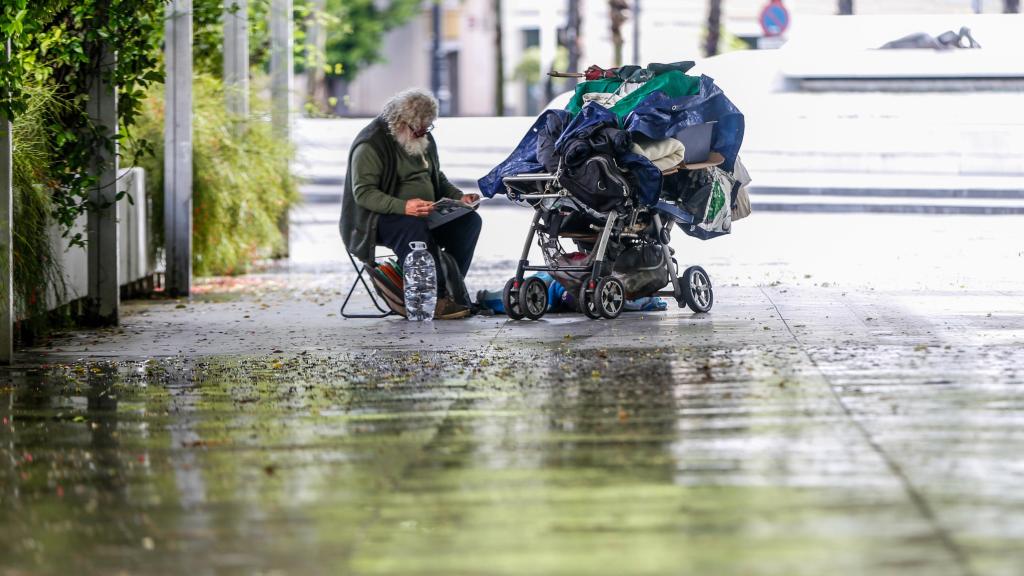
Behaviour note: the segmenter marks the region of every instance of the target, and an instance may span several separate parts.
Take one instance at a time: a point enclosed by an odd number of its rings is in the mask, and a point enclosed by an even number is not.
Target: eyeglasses
[[[434,129],[434,125],[432,123],[428,126],[412,132],[415,138],[421,138]]]

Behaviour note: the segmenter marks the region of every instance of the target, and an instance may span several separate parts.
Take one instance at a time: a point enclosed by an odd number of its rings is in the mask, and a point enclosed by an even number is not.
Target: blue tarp
[[[540,115],[510,155],[501,163],[494,168],[485,176],[478,180],[478,186],[481,192],[485,197],[490,198],[499,193],[505,193],[505,188],[501,180],[506,176],[544,172],[544,167],[537,159],[537,141],[539,133],[546,125],[549,115],[561,113],[561,111],[547,110]]]
[[[518,174],[526,174],[543,172],[544,168],[537,158],[537,142],[539,134],[546,124],[549,115],[562,113],[562,111],[549,110],[540,115],[530,129],[507,159],[478,181],[478,186],[482,194],[489,198],[506,191],[502,182],[503,177]],[[648,158],[630,151],[615,158],[622,167],[631,171],[636,176],[639,200],[648,205],[655,205],[661,190],[661,173]],[[617,118],[612,112],[592,101],[571,121],[555,144],[556,151],[560,149],[569,139],[590,133],[597,127],[606,126],[618,127]]]
[[[742,143],[745,125],[743,116],[709,76],[701,76],[699,94],[672,98],[661,92],[654,92],[640,101],[631,113],[626,116],[621,127],[633,134],[642,134],[648,138],[657,140],[675,136],[686,127],[716,120],[711,149],[722,154],[725,158],[722,169],[732,172]],[[548,115],[557,111],[545,111],[539,117],[509,157],[477,182],[481,192],[486,198],[505,191],[501,178],[509,175],[543,172],[544,168],[537,160],[537,134],[546,124]],[[631,153],[616,158],[623,167],[635,172],[640,200],[647,205],[656,204],[661,191],[661,173],[647,158]],[[556,146],[582,130],[591,129],[597,123],[618,126],[616,115],[592,101],[569,124]]]
[[[716,121],[711,149],[722,154],[725,158],[722,168],[728,172],[732,172],[743,141],[745,122],[742,114],[710,77],[702,75],[700,79],[700,92],[696,95],[671,98],[660,92],[655,92],[643,99],[625,119],[623,128],[633,134],[639,133],[656,140],[676,136],[683,128],[712,121]]]

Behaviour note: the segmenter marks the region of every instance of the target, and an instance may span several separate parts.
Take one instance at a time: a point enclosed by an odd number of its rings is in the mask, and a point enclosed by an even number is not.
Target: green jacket
[[[342,202],[342,209],[339,227],[343,241],[348,251],[354,256],[365,262],[369,262],[373,260],[377,234],[377,222],[379,214],[357,203],[353,190],[353,158],[355,150],[360,146],[371,146],[383,163],[380,185],[380,191],[389,196],[398,198],[400,184],[397,174],[399,144],[389,133],[386,122],[378,116],[358,134],[349,151],[348,168],[345,178]],[[461,197],[461,191],[450,183],[440,170],[436,144],[431,135],[428,134],[429,145],[427,152],[430,168],[430,176],[436,190],[443,196],[455,198]]]

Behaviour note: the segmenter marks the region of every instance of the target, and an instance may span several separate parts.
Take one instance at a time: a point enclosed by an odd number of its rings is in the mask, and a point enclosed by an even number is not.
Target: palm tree
[[[580,0],[568,0],[568,20],[565,39],[567,44],[568,56],[568,70],[574,72],[579,71],[581,54],[580,47],[581,11]],[[571,86],[575,85],[575,79],[569,79],[568,84]]]
[[[707,21],[707,34],[704,52],[706,57],[715,56],[718,52],[720,32],[722,0],[709,0],[709,7]]]
[[[838,0],[838,15],[852,15],[854,12],[853,4],[853,0]]]
[[[614,66],[622,66],[622,61],[623,43],[622,26],[626,20],[625,11],[629,8],[629,4],[624,0],[608,0],[609,9],[610,27],[614,51]]]

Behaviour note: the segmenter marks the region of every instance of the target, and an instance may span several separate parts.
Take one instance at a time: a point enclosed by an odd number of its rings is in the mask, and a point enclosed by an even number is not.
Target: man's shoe
[[[457,319],[469,316],[471,312],[469,307],[460,305],[449,298],[445,297],[438,300],[433,318],[442,320]]]

